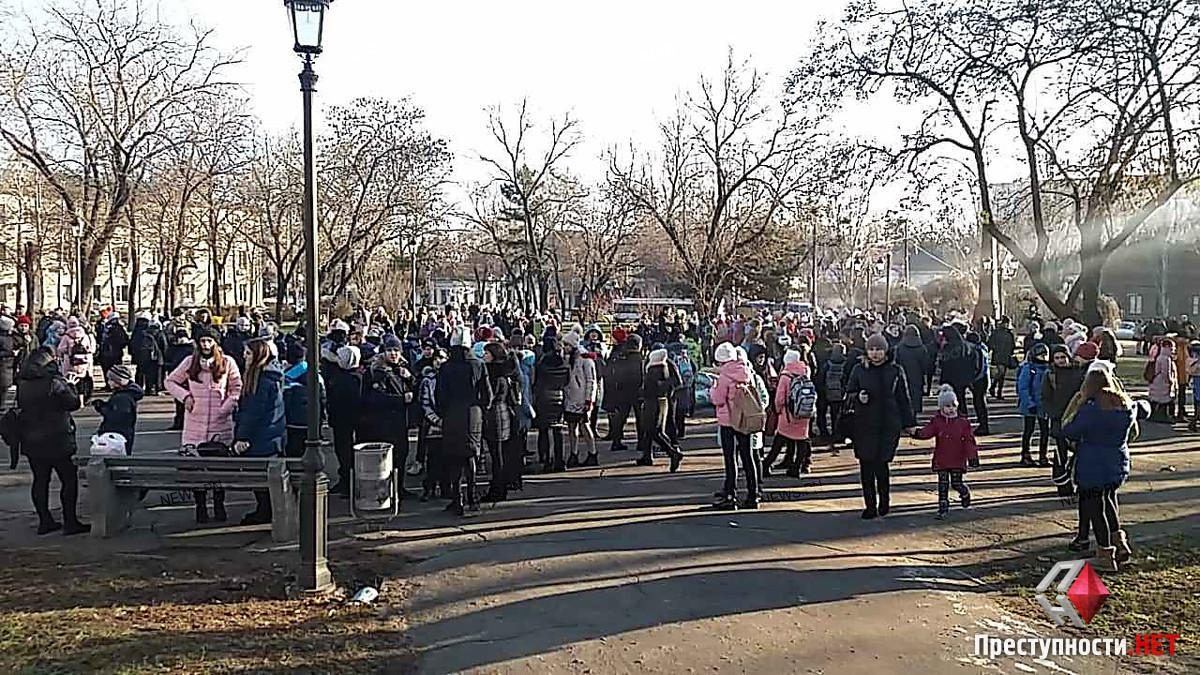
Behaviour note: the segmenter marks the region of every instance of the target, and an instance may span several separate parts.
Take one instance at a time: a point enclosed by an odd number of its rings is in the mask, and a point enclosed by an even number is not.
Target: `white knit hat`
[[[657,349],[650,352],[647,358],[647,366],[656,366],[665,364],[668,356],[668,353],[666,349]]]
[[[724,342],[717,346],[714,354],[714,358],[717,363],[724,363],[736,360],[737,358],[737,352],[735,347],[729,342]]]
[[[785,366],[801,362],[801,355],[799,351],[793,350],[787,350],[783,357],[783,362]]]
[[[958,398],[952,387],[948,384],[942,384],[938,392],[937,400],[939,408],[948,407],[952,406],[957,408],[958,404]]]

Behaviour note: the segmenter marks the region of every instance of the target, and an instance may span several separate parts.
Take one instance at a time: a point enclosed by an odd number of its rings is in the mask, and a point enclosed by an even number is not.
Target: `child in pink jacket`
[[[969,419],[958,413],[958,398],[950,384],[943,384],[938,394],[939,412],[922,428],[913,433],[914,438],[922,440],[936,438],[932,467],[938,476],[938,519],[944,519],[949,511],[949,488],[953,487],[959,495],[962,508],[969,508],[971,497],[969,489],[962,478],[968,467],[979,467],[978,446]]]
[[[787,473],[788,477],[799,477],[800,473],[810,473],[812,449],[810,439],[811,416],[794,416],[788,409],[788,397],[794,381],[806,380],[812,385],[808,366],[805,362],[803,352],[791,349],[785,353],[783,358],[784,368],[779,378],[774,399],[774,406],[778,415],[777,434],[786,440],[787,446],[785,462],[788,466]],[[769,466],[764,465],[763,470],[765,475]],[[815,403],[815,384],[812,390]]]

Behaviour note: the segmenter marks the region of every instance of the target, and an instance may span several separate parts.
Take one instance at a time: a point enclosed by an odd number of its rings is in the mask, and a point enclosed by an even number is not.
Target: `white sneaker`
[[[421,462],[416,461],[409,463],[406,471],[409,476],[415,476],[419,475],[423,472],[424,468]]]

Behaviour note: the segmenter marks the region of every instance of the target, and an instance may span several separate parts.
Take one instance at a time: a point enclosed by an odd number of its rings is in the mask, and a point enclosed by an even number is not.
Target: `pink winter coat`
[[[1154,380],[1149,384],[1148,391],[1149,401],[1156,403],[1170,403],[1175,401],[1178,391],[1178,375],[1174,354],[1159,346],[1154,358],[1155,368]]]
[[[83,327],[76,324],[66,330],[60,340],[56,350],[56,355],[60,364],[60,372],[65,373],[73,372],[83,375],[91,375],[94,355],[96,350],[94,340]],[[73,355],[76,345],[82,345],[88,353],[74,356]]]
[[[191,380],[187,374],[195,355],[185,358],[175,370],[169,374],[165,381],[166,390],[178,401],[183,402],[190,396],[194,403],[192,410],[184,414],[184,426],[181,441],[183,445],[195,445],[214,440],[230,445],[234,442],[234,417],[242,387],[241,375],[235,362],[226,355],[226,374],[221,380],[214,382],[208,368],[201,369],[198,382]]]
[[[733,389],[736,384],[751,382],[754,375],[749,364],[734,360],[722,364],[718,370],[718,378],[710,393],[711,400],[716,409],[718,425],[730,427],[730,411],[728,405],[729,399]]]
[[[778,414],[777,433],[791,440],[805,440],[809,439],[811,418],[792,418],[786,409],[786,401],[793,377],[809,377],[809,370],[807,364],[800,362],[788,364],[780,375],[774,398],[774,406]]]

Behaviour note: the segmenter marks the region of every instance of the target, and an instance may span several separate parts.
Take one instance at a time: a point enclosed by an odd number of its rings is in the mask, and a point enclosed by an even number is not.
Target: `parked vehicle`
[[[1138,326],[1135,322],[1127,321],[1122,321],[1115,332],[1115,335],[1118,340],[1132,341],[1137,339],[1138,330]]]

